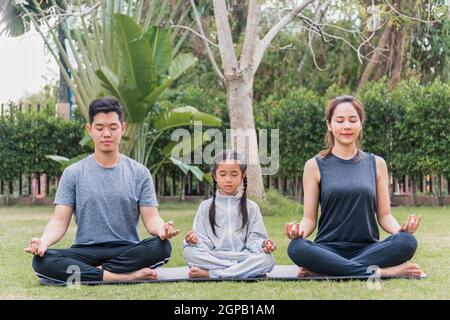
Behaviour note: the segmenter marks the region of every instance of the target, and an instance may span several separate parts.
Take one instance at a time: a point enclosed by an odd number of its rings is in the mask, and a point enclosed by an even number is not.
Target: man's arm
[[[163,219],[159,215],[157,207],[139,207],[140,213],[144,225],[149,234],[155,236],[159,236],[162,240],[169,239],[177,235],[180,230],[176,229],[171,221],[165,223]]]
[[[68,206],[62,205],[56,205],[53,217],[50,220],[46,226],[42,235],[41,238],[32,238],[27,249],[24,250],[28,252],[35,255],[43,256],[47,248],[61,240],[67,231],[68,227],[69,227],[73,212],[73,208]]]
[[[42,241],[48,244],[49,247],[62,239],[67,231],[68,227],[69,227],[73,212],[73,208],[68,206],[62,205],[56,205],[53,217],[51,219],[45,228],[41,240]]]

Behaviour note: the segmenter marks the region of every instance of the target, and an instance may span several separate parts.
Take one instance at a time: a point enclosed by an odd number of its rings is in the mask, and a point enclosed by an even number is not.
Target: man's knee
[[[34,256],[32,262],[32,266],[34,271],[39,275],[47,276],[48,274],[52,274],[52,270],[56,266],[55,262],[59,255],[52,250],[48,250],[44,255],[43,257],[38,256]]]
[[[156,253],[160,256],[164,258],[168,258],[170,257],[172,248],[169,240],[161,240],[158,236],[154,236],[146,239],[141,242],[141,245],[152,248],[151,253],[152,251],[152,255]]]
[[[170,258],[171,254],[172,248],[171,244],[169,240],[162,240],[158,237],[156,237],[156,249],[159,253],[161,257],[161,258],[165,259]]]

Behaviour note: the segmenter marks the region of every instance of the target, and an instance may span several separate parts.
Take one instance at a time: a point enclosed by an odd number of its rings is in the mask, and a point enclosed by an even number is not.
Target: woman
[[[422,271],[418,265],[407,261],[413,257],[417,247],[417,241],[413,235],[420,223],[420,216],[411,215],[401,226],[391,214],[388,184],[388,172],[386,164],[382,158],[359,149],[365,117],[364,108],[358,100],[350,96],[343,96],[330,101],[326,109],[327,132],[326,137],[327,148],[306,163],[304,170],[304,216],[299,224],[290,223],[286,225],[286,235],[292,240],[288,249],[288,253],[293,262],[300,267],[298,276],[324,275],[333,276],[368,276],[375,273],[380,276],[421,276]],[[317,222],[317,212],[319,203],[321,208],[321,214],[318,225],[318,233],[314,242],[305,239],[314,232]],[[384,230],[393,235],[380,242],[377,222]]]

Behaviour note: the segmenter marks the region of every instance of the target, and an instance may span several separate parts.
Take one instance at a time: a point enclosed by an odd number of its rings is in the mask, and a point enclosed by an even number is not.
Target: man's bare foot
[[[188,273],[189,278],[209,278],[209,271],[198,267],[191,267]]]
[[[423,272],[418,264],[410,263],[411,262],[407,262],[397,266],[386,268],[379,268],[378,271],[378,275],[383,276],[410,276],[419,277],[421,276]]]
[[[320,276],[322,275],[313,272],[303,267],[301,267],[300,266],[299,271],[297,275],[298,277],[313,276]]]
[[[116,282],[129,281],[152,280],[157,280],[157,271],[149,268],[143,268],[141,269],[133,272],[127,273],[113,273],[105,270],[103,274],[103,281],[106,282]]]
[[[144,268],[142,269],[141,269],[131,273],[130,276],[132,276],[132,279],[130,280],[157,280],[157,271],[149,268]]]

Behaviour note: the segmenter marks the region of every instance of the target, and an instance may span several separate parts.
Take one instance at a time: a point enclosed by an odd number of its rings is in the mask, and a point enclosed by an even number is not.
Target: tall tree
[[[277,22],[273,26],[261,40],[258,34],[260,26],[262,7],[261,1],[255,0],[248,1],[247,10],[247,19],[241,53],[239,59],[236,51],[229,19],[226,0],[213,0],[213,4],[217,35],[222,66],[221,70],[214,61],[210,51],[208,55],[213,62],[214,68],[220,79],[226,85],[228,110],[232,132],[231,137],[233,147],[241,151],[245,151],[246,158],[249,163],[248,172],[249,183],[248,188],[249,194],[264,199],[265,193],[262,178],[262,172],[260,164],[255,123],[252,106],[253,100],[253,90],[254,76],[269,45],[279,32],[301,12],[315,0],[305,0]],[[197,26],[205,39],[199,17],[197,16]],[[193,0],[189,0],[194,8],[194,14],[198,13]]]

